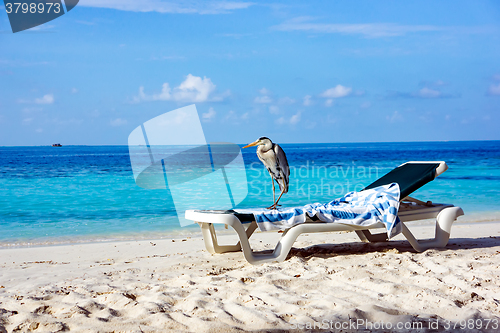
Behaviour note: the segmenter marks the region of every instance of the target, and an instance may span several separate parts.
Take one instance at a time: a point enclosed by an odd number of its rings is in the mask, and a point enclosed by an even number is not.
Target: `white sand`
[[[202,239],[117,242],[0,250],[0,332],[56,332],[61,331],[90,332],[160,332],[177,331],[200,332],[235,332],[255,330],[274,331],[295,329],[299,331],[316,327],[317,331],[331,331],[344,326],[344,332],[368,328],[380,328],[384,331],[402,332],[405,328],[422,326],[422,331],[433,329],[439,320],[440,328],[458,329],[465,324],[468,331],[496,331],[495,326],[500,329],[500,223],[454,224],[452,238],[445,249],[415,253],[406,242],[396,240],[385,244],[365,244],[360,242],[354,233],[311,234],[300,237],[286,262],[253,266],[245,261],[241,252],[213,255],[205,252]],[[273,246],[280,235],[275,233],[258,233],[253,236],[253,246],[262,250],[268,243]],[[415,226],[412,230],[420,237],[430,237],[434,226]],[[221,243],[233,242],[235,237],[223,236]]]

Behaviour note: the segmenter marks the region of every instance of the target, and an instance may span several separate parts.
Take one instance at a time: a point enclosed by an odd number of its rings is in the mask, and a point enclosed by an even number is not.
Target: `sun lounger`
[[[388,241],[387,233],[372,234],[369,229],[386,228],[382,222],[366,227],[337,223],[327,223],[319,221],[317,217],[307,218],[306,222],[292,227],[284,231],[280,240],[271,254],[253,253],[248,240],[258,227],[253,214],[242,214],[232,210],[227,211],[189,210],[185,213],[186,219],[195,221],[200,225],[207,250],[211,253],[222,253],[242,250],[247,261],[252,264],[257,264],[276,261],[280,262],[285,260],[293,244],[298,236],[303,233],[346,231],[354,231],[363,242],[384,242]],[[411,161],[398,167],[368,186],[363,190],[368,190],[378,186],[393,183],[398,183],[400,190],[400,207],[398,213],[402,226],[402,233],[416,251],[421,252],[431,248],[445,247],[449,240],[452,224],[458,217],[464,214],[461,208],[448,204],[442,204],[427,202],[408,197],[413,192],[447,170],[446,162],[417,162]],[[417,240],[404,223],[411,221],[436,218],[435,238],[430,240]],[[232,227],[236,232],[240,240],[236,245],[218,245],[214,224],[220,224]]]

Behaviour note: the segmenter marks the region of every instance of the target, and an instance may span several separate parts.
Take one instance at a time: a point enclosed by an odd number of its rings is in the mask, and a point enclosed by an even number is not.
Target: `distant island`
[[[54,143],[56,144],[52,144],[52,147],[61,147],[63,146],[59,143]]]

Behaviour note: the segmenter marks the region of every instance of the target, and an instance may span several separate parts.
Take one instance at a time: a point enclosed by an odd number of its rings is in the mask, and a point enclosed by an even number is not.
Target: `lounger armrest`
[[[236,223],[240,223],[239,219],[235,215],[230,213],[216,212],[210,213],[206,211],[186,210],[185,215],[186,219],[198,222],[208,223],[232,225]]]

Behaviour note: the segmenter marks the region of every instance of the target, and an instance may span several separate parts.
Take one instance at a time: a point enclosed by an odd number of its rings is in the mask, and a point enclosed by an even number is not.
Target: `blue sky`
[[[33,29],[13,34],[3,6],[0,11],[0,145],[95,144],[126,144],[129,133],[140,124],[167,111],[195,103],[201,118],[207,141],[224,141],[247,143],[265,135],[280,143],[303,142],[360,142],[452,140],[500,140],[500,1],[251,1],[81,0],[77,7],[62,17]]]

